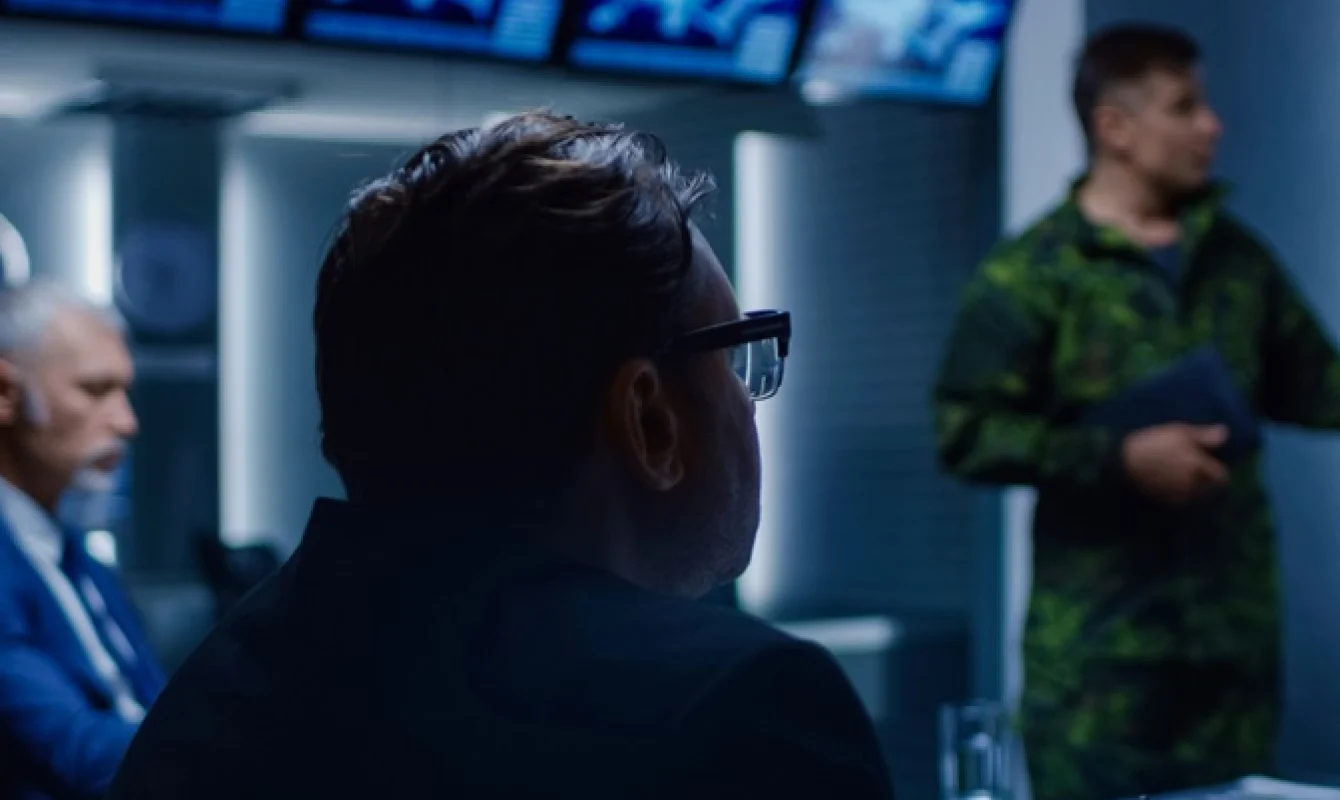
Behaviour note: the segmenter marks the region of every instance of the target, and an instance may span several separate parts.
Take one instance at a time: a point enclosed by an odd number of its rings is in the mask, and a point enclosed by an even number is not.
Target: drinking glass
[[[940,709],[941,800],[1009,800],[1011,794],[1010,765],[1012,735],[1010,716],[1001,704],[988,701],[976,701],[963,705],[947,705]]]

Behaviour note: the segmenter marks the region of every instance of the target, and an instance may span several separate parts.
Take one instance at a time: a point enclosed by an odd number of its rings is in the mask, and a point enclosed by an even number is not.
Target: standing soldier
[[[1025,631],[1024,736],[1036,800],[1117,798],[1215,783],[1271,767],[1279,708],[1280,604],[1273,526],[1257,451],[1229,459],[1224,425],[1162,424],[1125,435],[1085,423],[1086,410],[1208,344],[1218,350],[1247,406],[1261,418],[1315,428],[1340,428],[1340,358],[1268,248],[1222,208],[1224,190],[1208,178],[1221,123],[1204,97],[1197,44],[1180,31],[1128,24],[1098,33],[1086,43],[1074,81],[1074,103],[1089,146],[1090,165],[1062,203],[1020,236],[997,245],[969,286],[933,394],[940,459],[951,472],[972,482],[1036,486],[1034,586]]]

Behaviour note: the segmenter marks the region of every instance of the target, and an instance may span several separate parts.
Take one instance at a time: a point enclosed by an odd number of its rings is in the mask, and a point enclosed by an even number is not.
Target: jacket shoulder
[[[1067,206],[1062,204],[1051,209],[1019,231],[1002,237],[988,252],[981,264],[979,276],[991,275],[998,278],[1008,278],[1058,276],[1078,255],[1076,236]]]
[[[1023,251],[1039,256],[1054,255],[1067,246],[1074,244],[1077,236],[1074,223],[1075,211],[1069,202],[1063,202],[1050,208],[1017,231],[1003,237],[995,247],[1010,252]]]
[[[1053,209],[1016,234],[1007,236],[998,241],[983,258],[964,290],[961,303],[964,309],[985,306],[991,308],[1026,308],[1046,316],[1063,301],[1069,277],[1082,254],[1065,204]]]
[[[1277,258],[1272,249],[1260,233],[1240,218],[1226,210],[1221,210],[1216,213],[1213,230],[1215,246],[1273,264],[1277,263]]]
[[[493,688],[506,695],[504,703],[561,724],[590,724],[600,728],[639,730],[661,729],[684,717],[710,689],[745,664],[772,649],[787,649],[799,640],[752,617],[734,610],[649,592],[602,576],[571,574],[534,592],[517,592],[494,618],[498,647],[476,652],[492,663],[486,668],[497,677]],[[547,664],[542,674],[534,671],[538,658]]]

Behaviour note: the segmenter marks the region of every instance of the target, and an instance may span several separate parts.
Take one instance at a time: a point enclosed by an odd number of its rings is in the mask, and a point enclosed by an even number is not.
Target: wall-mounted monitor
[[[1002,46],[1014,0],[820,0],[795,74],[805,94],[815,99],[859,95],[966,104],[981,103],[990,93],[1001,59]]]
[[[508,58],[529,61],[544,61],[550,56],[562,10],[562,0],[307,0],[308,10],[302,22],[303,35],[312,40]]]
[[[277,35],[284,30],[288,0],[0,0],[0,6],[16,12],[85,19],[92,21],[115,21],[184,28],[267,35]]]
[[[569,63],[577,67],[768,84],[782,83],[787,76],[799,33],[804,0],[577,0],[577,29],[568,54]]]

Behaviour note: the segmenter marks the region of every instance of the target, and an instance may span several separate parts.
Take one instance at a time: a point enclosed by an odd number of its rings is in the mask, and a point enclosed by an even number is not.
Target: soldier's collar
[[[1086,172],[1072,181],[1065,201],[1059,211],[1058,220],[1070,239],[1082,249],[1091,252],[1105,252],[1129,250],[1143,251],[1120,232],[1108,227],[1095,225],[1085,217],[1078,204],[1078,192],[1089,176]],[[1194,248],[1209,229],[1217,213],[1233,189],[1229,183],[1217,180],[1211,182],[1184,205],[1181,215],[1183,226],[1183,246]]]

